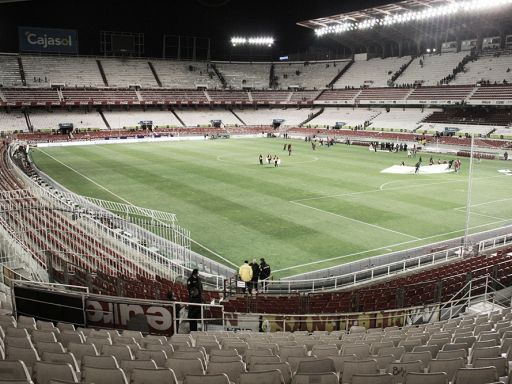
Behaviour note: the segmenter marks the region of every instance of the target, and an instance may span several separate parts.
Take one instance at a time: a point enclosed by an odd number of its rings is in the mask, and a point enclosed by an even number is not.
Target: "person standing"
[[[252,269],[252,275],[251,284],[250,288],[249,293],[252,294],[252,290],[258,290],[258,283],[260,272],[260,267],[256,260],[257,259],[253,259],[252,263],[250,264]]]
[[[245,283],[245,287],[242,289],[242,293],[246,294],[246,287],[250,287],[251,281],[253,276],[252,275],[253,271],[247,260],[245,260],[243,265],[240,266],[239,271],[239,276],[241,280]]]
[[[415,166],[415,174],[418,174],[419,173],[420,165],[421,167],[421,162],[419,161],[418,161]]]
[[[189,302],[192,303],[202,304],[202,283],[200,279],[198,270],[197,268],[193,270],[191,275],[187,281],[187,288],[189,296]],[[190,327],[190,331],[197,331],[197,319],[201,317],[201,306],[191,305],[188,309],[188,315]]]
[[[271,273],[271,269],[269,265],[266,262],[264,258],[260,258],[260,273],[259,278],[262,282],[262,291],[265,292],[268,284],[268,280],[270,277]]]
[[[263,158],[261,154],[259,156],[259,164],[262,165],[263,165]]]

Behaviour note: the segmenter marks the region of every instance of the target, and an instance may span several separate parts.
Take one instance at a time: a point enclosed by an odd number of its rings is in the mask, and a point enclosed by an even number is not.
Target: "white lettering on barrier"
[[[124,326],[125,326],[132,316],[140,315],[144,315],[144,311],[142,307],[139,305],[117,304],[119,309],[120,317],[119,322]]]
[[[87,302],[87,321],[98,325],[123,327],[127,325],[130,320],[135,317],[141,315],[145,316],[148,324],[154,331],[169,331],[172,327],[172,310],[164,307],[156,306],[147,306],[134,304],[112,303],[89,300]],[[114,313],[116,313],[116,321],[114,321]]]
[[[149,307],[146,311],[147,320],[150,327],[154,329],[163,331],[172,328],[172,314],[166,308],[160,307]]]

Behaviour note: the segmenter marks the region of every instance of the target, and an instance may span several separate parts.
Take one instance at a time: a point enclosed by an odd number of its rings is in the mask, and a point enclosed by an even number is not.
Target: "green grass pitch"
[[[136,144],[118,144],[45,148],[33,150],[33,157],[38,167],[69,189],[83,195],[176,213],[181,225],[191,230],[192,238],[222,256],[234,265],[239,265],[246,259],[265,257],[277,276],[287,276],[464,235],[465,208],[469,159],[462,158],[462,171],[457,174],[417,175],[381,174],[381,170],[404,161],[411,166],[418,159],[408,159],[406,153],[372,153],[365,147],[338,144],[330,148],[318,146],[314,152],[309,143],[289,140],[293,147],[292,156],[283,150],[284,139],[232,139],[191,142],[186,141]],[[496,171],[507,166],[504,162],[485,160],[475,163],[470,224],[471,232],[478,232],[508,224],[512,216],[512,179]],[[258,164],[258,156],[270,154],[282,158],[281,167]],[[430,154],[421,154],[424,163],[428,162]],[[449,159],[454,157],[434,155],[434,159]]]

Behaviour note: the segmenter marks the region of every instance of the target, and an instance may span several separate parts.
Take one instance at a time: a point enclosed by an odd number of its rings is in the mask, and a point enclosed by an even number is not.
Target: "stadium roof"
[[[344,32],[358,30],[370,30],[374,28],[402,24],[413,23],[418,24],[435,19],[446,18],[452,26],[459,20],[478,19],[481,15],[494,13],[493,18],[510,18],[511,13],[503,11],[504,7],[510,8],[512,0],[463,0],[459,1],[451,0],[406,0],[398,2],[335,15],[298,22],[298,25],[313,29],[318,36],[329,34],[338,34]]]
[[[308,20],[296,23],[299,25],[314,29],[330,25],[337,24],[349,21],[356,22],[362,22],[368,19],[378,18],[382,18],[386,16],[391,16],[398,13],[421,10],[427,7],[432,7],[435,5],[442,5],[453,2],[449,0],[405,0],[399,2],[365,9],[357,11],[348,12],[331,16]]]
[[[512,0],[405,0],[399,2],[303,21],[296,24],[314,30],[317,37],[328,35],[343,45],[353,49],[375,45],[382,46],[385,42],[410,41],[452,41],[460,39],[495,36],[499,36],[503,33],[512,35]]]

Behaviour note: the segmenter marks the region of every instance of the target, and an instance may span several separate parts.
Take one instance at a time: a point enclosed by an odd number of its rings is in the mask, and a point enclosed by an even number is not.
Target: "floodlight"
[[[426,51],[428,53],[432,52],[431,51],[430,48],[427,48]]]
[[[231,39],[231,43],[233,46],[242,45],[254,45],[261,46],[265,45],[269,47],[273,45],[275,41],[273,37],[269,37],[266,36],[262,37],[232,37]]]

